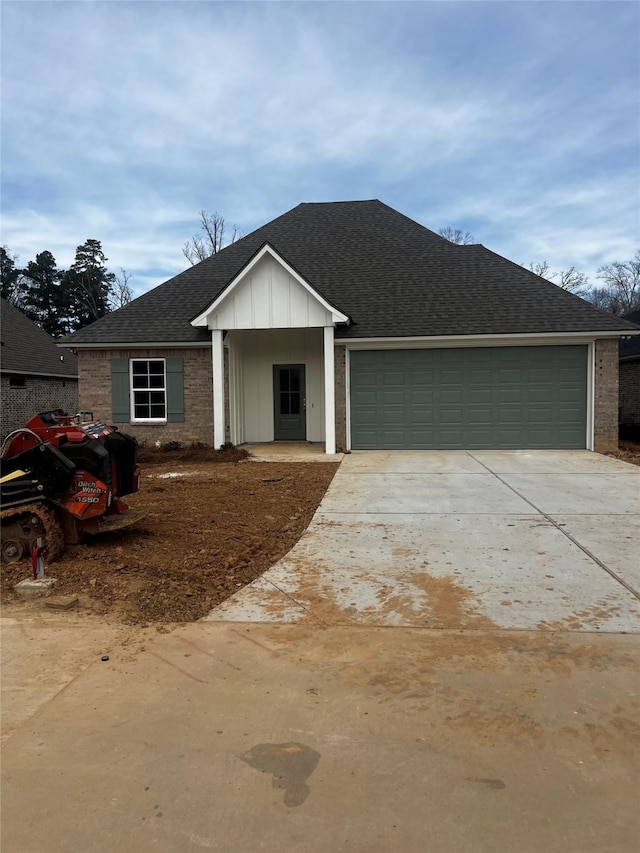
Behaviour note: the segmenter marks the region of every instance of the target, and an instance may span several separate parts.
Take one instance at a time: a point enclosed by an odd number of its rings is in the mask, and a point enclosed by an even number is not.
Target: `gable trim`
[[[330,303],[289,264],[269,243],[265,243],[249,262],[244,266],[206,309],[190,321],[193,327],[207,327],[209,316],[214,313],[239,285],[253,268],[264,258],[268,255],[284,268],[287,273],[323,307],[327,311],[331,314],[333,323],[349,323],[349,318]]]

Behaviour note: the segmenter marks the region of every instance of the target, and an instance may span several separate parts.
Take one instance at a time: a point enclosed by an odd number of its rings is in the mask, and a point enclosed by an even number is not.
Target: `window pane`
[[[290,414],[289,394],[285,392],[280,394],[280,414]]]
[[[299,369],[292,369],[290,373],[291,381],[291,391],[296,392],[300,392],[300,378]]]
[[[165,360],[135,359],[132,363],[132,387],[134,399],[134,419],[166,419]]]
[[[300,394],[292,393],[291,396],[291,413],[296,415],[300,414]]]
[[[289,391],[289,369],[280,369],[279,374],[280,372],[280,391],[282,392]]]

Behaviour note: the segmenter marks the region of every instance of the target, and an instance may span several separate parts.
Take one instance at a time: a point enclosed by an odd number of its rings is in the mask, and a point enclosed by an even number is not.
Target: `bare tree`
[[[529,268],[533,273],[554,283],[563,289],[576,295],[582,298],[587,298],[591,292],[588,282],[588,276],[577,270],[574,265],[565,271],[552,272],[547,260],[540,263],[530,263]]]
[[[437,233],[450,242],[459,245],[469,245],[474,243],[475,239],[472,233],[468,231],[464,231],[460,229],[447,226],[439,229]]]
[[[133,292],[129,284],[131,278],[131,274],[127,273],[124,268],[120,268],[120,274],[116,274],[113,284],[110,302],[111,310],[116,310],[131,302],[133,298]]]
[[[242,236],[237,226],[233,225],[230,240],[225,240],[226,226],[224,217],[217,212],[209,213],[204,210],[200,210],[200,226],[202,233],[193,236],[183,247],[182,251],[189,262],[193,265],[216,254],[226,245],[233,243]]]
[[[640,308],[640,249],[631,260],[624,262],[614,262],[599,269],[597,277],[604,282],[604,286],[594,288],[591,294],[591,301],[597,307],[614,314],[623,315]]]

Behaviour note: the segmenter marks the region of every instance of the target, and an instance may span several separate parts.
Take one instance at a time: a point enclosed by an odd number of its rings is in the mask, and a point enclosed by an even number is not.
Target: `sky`
[[[90,237],[101,241],[111,270],[126,269],[136,296],[188,267],[181,248],[198,229],[199,210],[216,211],[246,234],[302,202],[377,198],[435,231],[448,225],[470,231],[478,242],[520,264],[547,261],[553,272],[575,266],[595,283],[599,266],[634,256],[640,235],[640,4],[631,2],[207,2],[140,0],[136,2],[40,2],[1,0],[1,241],[24,265],[40,251],[51,250],[61,268],[72,264],[76,246]]]

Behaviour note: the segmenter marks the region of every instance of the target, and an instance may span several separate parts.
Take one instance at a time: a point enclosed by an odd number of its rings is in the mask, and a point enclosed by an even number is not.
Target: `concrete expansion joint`
[[[519,497],[531,506],[589,558],[634,596],[640,602],[640,593],[597,557],[559,524],[554,518],[536,506],[531,500],[527,498],[498,474],[490,469],[479,459],[469,452],[468,455],[485,468],[490,473]]]

